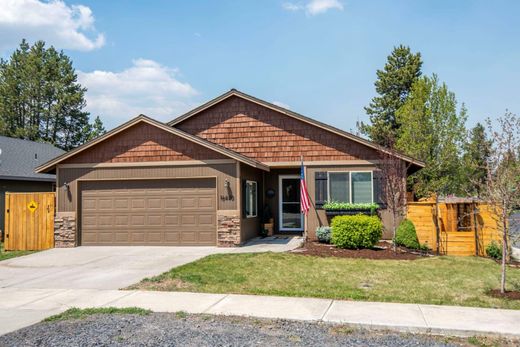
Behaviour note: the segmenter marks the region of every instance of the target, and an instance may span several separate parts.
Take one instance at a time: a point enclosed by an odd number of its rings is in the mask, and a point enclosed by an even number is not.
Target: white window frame
[[[253,185],[255,186],[256,198],[256,202],[251,189],[249,189],[249,193],[250,192],[249,196],[246,196],[246,199],[248,199],[251,207],[254,206],[254,214],[251,213],[251,211],[246,211],[246,218],[253,218],[257,217],[258,211],[258,185],[256,181],[254,181],[246,180],[246,186],[249,185]]]
[[[371,187],[371,200],[370,204],[374,202],[374,189],[373,174],[373,170],[356,170],[354,171],[328,171],[327,174],[327,197],[328,201],[331,201],[330,195],[331,191],[330,186],[331,181],[330,180],[330,174],[341,173],[348,173],[349,175],[349,202],[347,203],[352,203],[352,173],[364,173],[368,172],[370,173]]]

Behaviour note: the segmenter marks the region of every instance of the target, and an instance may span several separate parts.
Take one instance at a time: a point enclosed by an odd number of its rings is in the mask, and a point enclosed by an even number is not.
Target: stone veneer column
[[[231,247],[238,246],[240,243],[241,234],[240,223],[240,211],[227,211],[221,210],[217,212],[217,246],[222,247]]]
[[[76,216],[75,212],[57,212],[54,221],[54,232],[55,248],[67,248],[76,246]]]

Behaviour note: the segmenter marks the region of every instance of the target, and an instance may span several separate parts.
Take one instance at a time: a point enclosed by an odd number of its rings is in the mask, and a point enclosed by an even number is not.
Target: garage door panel
[[[147,225],[152,226],[161,226],[163,223],[163,219],[161,215],[148,215],[147,221]]]
[[[145,221],[146,217],[143,215],[132,215],[130,225],[134,227],[141,227],[145,225]]]
[[[144,209],[146,205],[145,200],[144,198],[140,198],[136,197],[136,198],[130,200],[132,201],[131,203],[132,209]]]
[[[116,232],[115,235],[115,241],[118,242],[123,242],[125,243],[129,241],[129,233],[127,232]]]
[[[166,198],[164,201],[164,208],[169,209],[178,209],[180,204],[179,199],[180,198]]]
[[[129,199],[127,198],[115,198],[113,204],[114,209],[123,210],[128,210],[129,206]]]
[[[215,179],[197,179],[179,180],[148,180],[84,182],[81,186],[81,212],[80,219],[82,245],[132,244],[139,245],[178,245],[187,244],[216,245],[216,206]]]
[[[155,198],[148,198],[147,201],[147,208],[150,209],[162,209],[162,199],[158,197],[153,197]]]
[[[197,197],[191,197],[189,198],[182,198],[181,201],[181,209],[186,209],[195,208],[197,207],[196,202]]]
[[[166,215],[164,220],[164,224],[169,227],[176,227],[180,225],[180,216],[178,215]]]
[[[198,225],[201,226],[205,225],[210,226],[216,225],[215,224],[215,217],[212,215],[200,215],[198,219]]]
[[[175,243],[179,243],[180,241],[180,233],[178,232],[168,232],[166,233],[165,234],[165,240],[166,242]]]

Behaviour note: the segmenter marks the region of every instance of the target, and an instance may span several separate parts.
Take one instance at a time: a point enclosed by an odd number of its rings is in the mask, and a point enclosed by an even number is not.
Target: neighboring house
[[[5,192],[50,192],[54,190],[55,186],[55,174],[35,173],[35,168],[64,153],[64,151],[48,144],[8,137],[0,136],[0,228],[3,236],[5,211]]]
[[[259,234],[262,218],[268,209],[274,219],[276,233],[305,233],[313,239],[317,227],[328,223],[325,213],[320,207],[326,199],[371,202],[379,196],[374,171],[384,149],[364,139],[243,93],[234,89],[166,124],[141,115],[98,138],[38,167],[39,173],[56,173],[58,178],[56,229],[56,246],[93,245],[237,245]],[[306,218],[300,212],[299,181],[301,159],[303,155],[308,189],[313,205]],[[424,165],[407,156],[395,154],[399,159],[410,163],[409,170],[418,170]]]

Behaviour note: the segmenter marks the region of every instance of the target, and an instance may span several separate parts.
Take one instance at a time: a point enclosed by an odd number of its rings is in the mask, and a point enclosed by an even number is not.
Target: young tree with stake
[[[488,202],[494,213],[497,226],[502,238],[502,258],[501,281],[500,292],[505,294],[506,288],[506,272],[510,246],[509,242],[513,235],[511,233],[510,217],[514,210],[520,206],[520,161],[520,119],[514,114],[507,111],[504,115],[496,120],[495,125],[488,119],[488,128],[492,143],[491,152],[488,158],[486,167],[487,177],[480,190],[483,200]]]

